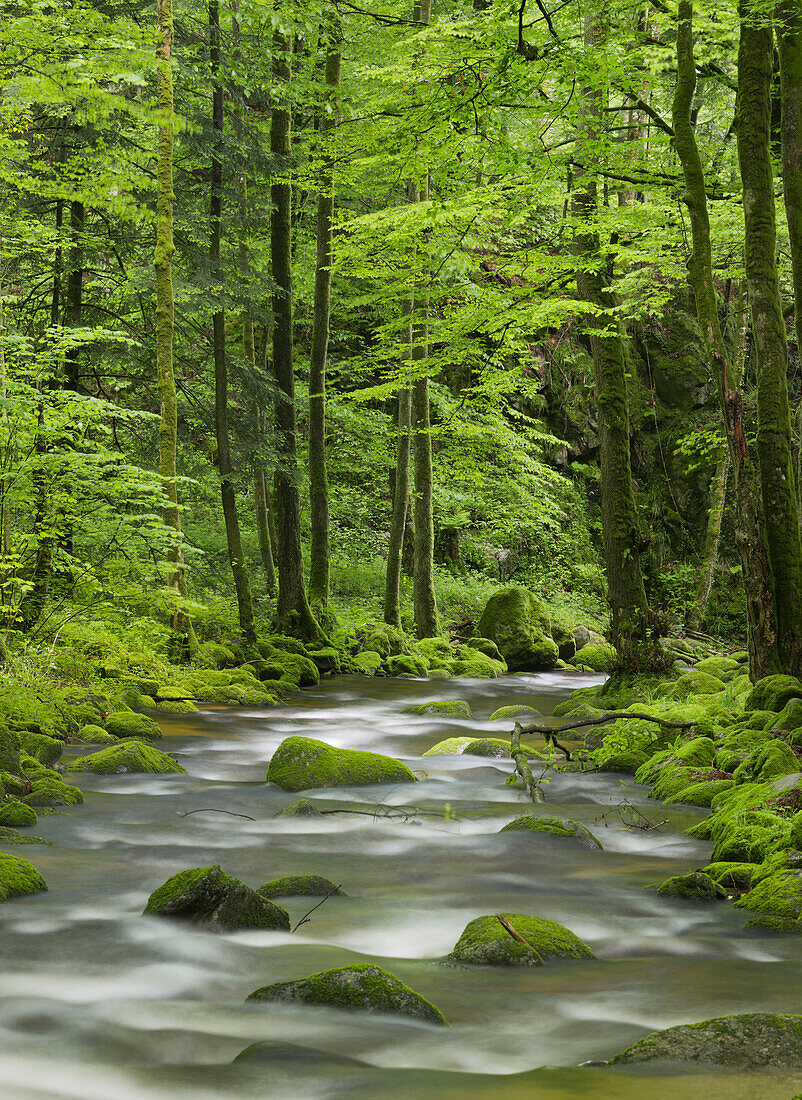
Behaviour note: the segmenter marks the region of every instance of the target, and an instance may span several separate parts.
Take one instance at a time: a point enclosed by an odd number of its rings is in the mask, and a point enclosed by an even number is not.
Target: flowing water
[[[652,1029],[736,1011],[802,1011],[802,940],[744,931],[744,914],[725,903],[703,905],[658,898],[648,884],[707,862],[710,847],[681,834],[704,810],[667,810],[621,775],[553,774],[546,787],[547,802],[533,811],[578,818],[602,840],[604,852],[589,851],[573,841],[537,834],[497,834],[502,824],[533,808],[521,790],[505,785],[511,761],[455,756],[419,758],[438,739],[467,733],[502,735],[510,724],[486,722],[495,707],[525,700],[549,714],[561,697],[599,678],[557,673],[486,681],[436,682],[350,678],[333,679],[271,711],[220,710],[165,720],[165,750],[177,753],[189,776],[80,776],[86,805],[42,819],[35,830],[55,846],[15,849],[42,870],[51,892],[0,906],[0,1097],[96,1100],[209,1100],[223,1098],[490,1100],[608,1098],[783,1100],[802,1090],[802,1075],[679,1069],[615,1070],[578,1064],[603,1060]],[[249,932],[221,935],[139,915],[151,890],[180,869],[216,863],[254,886],[285,873],[319,873],[342,885],[349,897],[329,899],[296,933]],[[363,813],[274,819],[274,813],[298,797],[264,784],[265,765],[281,738],[297,733],[401,757],[423,778],[419,784],[313,792],[321,809],[359,808]],[[385,966],[437,1005],[453,1026],[445,1030],[402,1018],[300,1006],[242,1003],[255,987],[365,960]],[[592,946],[598,960],[553,960],[538,968],[456,968],[440,963],[470,918],[500,911],[535,913],[564,923]],[[475,721],[403,715],[402,707],[434,698],[467,698]],[[654,832],[627,828],[625,799],[668,826]],[[261,1059],[232,1062],[239,1052],[255,1041],[272,1043]],[[295,923],[317,899],[282,899]]]

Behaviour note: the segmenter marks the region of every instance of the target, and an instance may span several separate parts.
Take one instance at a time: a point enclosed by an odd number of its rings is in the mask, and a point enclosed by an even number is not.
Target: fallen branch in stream
[[[217,808],[198,808],[186,812],[176,811],[177,816],[185,817],[195,813],[208,812],[220,813],[238,817],[253,821],[256,819],[252,817],[244,814]]]
[[[615,811],[622,822],[626,827],[646,831],[657,830],[669,824],[669,818],[660,821],[656,821],[651,819],[628,800],[624,800],[615,807]],[[607,825],[607,814],[602,814],[596,821]]]
[[[337,885],[334,889],[329,891],[315,906],[304,914],[291,931],[293,933],[304,924],[309,922],[309,918],[313,912],[319,908],[331,897],[336,895],[341,889],[341,885]]]
[[[586,727],[608,724],[620,719],[632,719],[645,721],[657,724],[665,728],[680,730],[691,728],[695,722],[674,722],[643,713],[626,711],[611,711],[597,717],[586,718],[556,726],[547,726],[535,724],[523,726],[519,723],[515,723],[515,731],[521,734],[540,734],[547,742],[551,742],[562,751],[567,751],[557,743],[555,734]]]
[[[513,939],[525,946],[534,953],[538,959],[540,964],[543,964],[543,959],[539,952],[524,938],[504,916],[500,914],[496,914],[496,918],[503,927]]]
[[[520,776],[533,802],[544,802],[544,796],[538,782],[535,780],[529,764],[527,755],[520,742],[520,730],[517,724],[511,736],[510,754],[515,764],[515,769]]]

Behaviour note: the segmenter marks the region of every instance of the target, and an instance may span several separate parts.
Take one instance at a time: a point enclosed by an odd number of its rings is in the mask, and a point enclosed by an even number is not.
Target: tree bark
[[[407,385],[399,392],[398,403],[396,457],[392,516],[387,559],[384,602],[384,622],[401,628],[400,597],[400,584],[404,538],[407,522],[410,488],[409,464],[410,460],[411,400],[411,390]]]
[[[327,53],[325,71],[326,92],[320,119],[320,139],[322,154],[317,211],[316,239],[317,243],[309,390],[309,442],[310,522],[311,530],[309,596],[313,606],[325,609],[328,605],[330,568],[329,515],[329,497],[327,477],[325,431],[326,425],[325,384],[330,322],[331,280],[334,192],[334,134],[337,122],[336,105],[336,90],[340,81],[341,57],[339,25],[333,25]]]
[[[705,539],[698,579],[695,604],[688,619],[688,627],[695,631],[700,630],[709,601],[718,554],[721,529],[725,503],[730,461],[729,453],[725,449],[719,460],[711,482],[710,501]]]
[[[750,675],[754,681],[777,670],[778,662],[772,581],[768,555],[760,521],[760,490],[757,475],[748,451],[738,377],[729,360],[719,321],[712,267],[711,237],[704,174],[691,118],[691,109],[696,83],[696,68],[693,53],[692,5],[690,0],[680,0],[677,45],[678,74],[672,113],[675,146],[683,171],[692,235],[692,251],[688,263],[688,278],[694,293],[698,320],[713,367],[735,483],[736,530],[735,538],[740,557],[747,608]]]
[[[228,371],[225,342],[225,312],[220,301],[213,315],[213,340],[215,375],[215,419],[217,446],[217,458],[229,560],[235,584],[239,620],[245,641],[252,645],[256,642],[253,608],[248,573],[243,550],[234,488],[228,417]],[[210,56],[213,85],[212,112],[212,156],[210,186],[210,275],[219,293],[222,287],[222,276],[220,255],[222,230],[223,156],[222,144],[224,121],[223,88],[219,78],[220,52],[219,0],[209,0]]]
[[[72,244],[69,256],[69,272],[68,276],[66,321],[72,328],[79,328],[82,322],[83,261],[82,235],[85,227],[85,208],[82,202],[75,200],[70,203],[70,224],[72,235]],[[75,392],[79,390],[78,360],[79,348],[70,348],[65,354],[65,374],[67,388]]]
[[[782,175],[786,215],[789,234],[794,293],[797,354],[802,356],[802,10],[798,0],[779,0],[776,9],[776,32],[780,73]]]
[[[745,217],[745,263],[757,364],[758,458],[769,560],[773,583],[778,653],[782,668],[789,673],[802,674],[802,546],[796,501],[787,381],[788,360],[785,321],[781,305],[776,259],[776,232],[773,171],[771,155],[771,88],[774,54],[771,24],[762,16],[756,18],[741,0],[741,33],[738,57],[737,141]]]
[[[301,543],[293,350],[293,321],[291,184],[289,179],[291,148],[290,109],[274,99],[271,115],[271,151],[274,161],[274,176],[271,186],[271,254],[274,285],[273,300],[273,366],[277,387],[276,417],[278,460],[276,483],[279,588],[277,606],[278,625],[282,629],[311,638],[320,636],[320,629],[309,607],[304,582]],[[276,54],[274,69],[278,84],[287,84],[290,79],[290,66],[287,59],[291,43],[278,33],[273,41]]]
[[[269,485],[264,468],[260,467],[254,472],[255,504],[257,531],[261,560],[268,594],[273,595],[276,589],[276,575],[270,535],[270,518]]]

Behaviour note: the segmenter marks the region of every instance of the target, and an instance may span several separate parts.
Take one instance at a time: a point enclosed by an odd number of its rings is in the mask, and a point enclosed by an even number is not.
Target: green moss
[[[719,900],[726,897],[726,890],[720,886],[707,874],[703,872],[697,871],[688,874],[675,876],[666,879],[659,887],[657,892],[659,896],[675,896],[687,899],[704,900]]]
[[[313,651],[309,651],[308,656],[311,661],[315,664],[320,674],[329,673],[340,673],[342,665],[340,652],[329,645]]]
[[[802,852],[802,810],[791,819],[789,837],[792,847]]]
[[[697,695],[717,694],[725,690],[726,686],[724,681],[710,674],[691,669],[677,679],[674,694],[678,697],[688,694]]]
[[[286,790],[293,791],[339,786],[367,785],[404,782],[415,782],[415,776],[407,765],[393,758],[370,752],[335,748],[315,739],[295,736],[282,741],[270,761],[267,772],[267,780]]]
[[[221,644],[213,642],[204,642],[199,648],[192,661],[200,667],[218,670],[228,668],[236,664],[236,657],[232,650]]]
[[[357,654],[348,660],[349,669],[357,674],[372,676],[377,674],[382,667],[382,658],[378,652],[368,650]]]
[[[128,739],[122,743],[116,744],[89,755],[76,758],[67,765],[65,772],[82,771],[101,775],[108,774],[139,773],[156,774],[187,773],[185,769],[167,754],[145,743]]]
[[[486,656],[500,663],[506,663],[503,655],[497,644],[492,639],[480,637],[474,637],[465,642],[468,648],[475,649],[482,653]]]
[[[21,746],[19,734],[13,730],[0,726],[0,771],[18,774],[20,770],[20,756]]]
[[[5,826],[0,826],[0,845],[6,846],[24,844],[35,844],[49,846],[53,846],[53,843],[40,837],[29,834],[24,834],[13,828]]]
[[[87,724],[71,735],[70,741],[75,743],[94,744],[110,744],[115,743],[118,739],[98,725],[91,724]]]
[[[463,755],[502,758],[510,759],[510,742],[502,739],[486,738],[476,738],[470,740],[466,746],[462,749]]]
[[[33,865],[24,859],[10,855],[0,854],[0,902],[5,902],[16,897],[27,896],[47,890],[47,885],[42,877]]]
[[[409,650],[409,644],[402,630],[387,624],[376,624],[369,629],[364,640],[364,649],[378,653],[384,661],[392,656],[397,656]]]
[[[725,683],[731,681],[742,672],[742,665],[731,657],[710,657],[697,662],[694,667],[696,671],[710,675]]]
[[[473,739],[470,737],[456,737],[454,738],[449,738],[439,742],[422,754],[423,757],[443,755],[461,754],[466,745],[470,744]]]
[[[502,827],[501,832],[516,832],[520,831],[546,833],[560,837],[577,839],[584,847],[595,850],[600,850],[603,846],[587,827],[580,823],[569,819],[554,817],[538,817],[530,813],[517,818]]]
[[[321,813],[310,799],[299,799],[278,811],[272,816],[277,817],[290,817],[294,816],[309,817],[320,817]]]
[[[325,896],[329,895],[346,896],[340,887],[324,877],[308,874],[301,875],[287,875],[271,880],[256,889],[260,896],[270,899],[274,897],[301,896]]]
[[[0,804],[0,826],[7,826],[17,828],[35,825],[38,819],[35,810],[21,801],[8,801]]]
[[[734,774],[735,781],[744,782],[749,780],[764,781],[773,777],[796,773],[799,769],[800,762],[790,747],[780,739],[771,739],[757,748],[739,765]]]
[[[259,988],[249,995],[248,1001],[295,1002],[359,1011],[403,1014],[441,1026],[448,1026],[445,1018],[435,1006],[389,972],[371,964],[360,964],[318,972],[298,981],[282,982]]]
[[[609,750],[605,748],[594,754],[594,762],[600,771],[617,772],[634,775],[648,759],[645,753],[636,749]]]
[[[403,708],[402,713],[410,713],[420,715],[434,715],[459,719],[472,719],[473,715],[469,703],[461,700],[451,701],[434,701],[418,705],[413,705]]]
[[[458,678],[478,678],[489,679],[498,677],[507,671],[506,663],[495,660],[479,650],[466,646],[457,646],[456,655],[451,664],[451,674]]]
[[[504,706],[494,711],[489,717],[488,721],[507,721],[528,714],[539,716],[541,713],[538,709],[524,704],[513,704],[515,705]]]
[[[754,825],[741,825],[726,831],[717,840],[711,856],[711,862],[731,862],[760,863],[773,852],[782,838],[782,830],[780,822],[778,828],[772,829]]]
[[[734,786],[735,781],[717,779],[693,784],[680,790],[674,797],[674,802],[703,806],[710,806],[712,800],[717,794]]]
[[[499,913],[527,943],[522,943],[510,934],[495,915],[481,916],[469,922],[447,959],[454,962],[481,965],[501,965],[524,966],[538,965],[548,958],[594,958],[591,949],[564,926],[541,917],[517,913]]]
[[[185,700],[163,700],[155,703],[154,708],[160,712],[174,714],[180,714],[197,713],[199,709],[195,703],[187,699]]]
[[[213,930],[262,929],[289,930],[290,924],[288,914],[241,881],[225,874],[219,866],[184,870],[171,877],[151,894],[145,907],[144,914],[192,921]]]
[[[105,723],[107,731],[114,736],[121,739],[128,738],[146,739],[151,740],[161,739],[163,735],[161,729],[154,720],[146,715],[122,711],[115,711],[108,715]]]
[[[802,681],[794,677],[786,675],[771,675],[760,680],[756,683],[746,699],[744,707],[745,711],[767,711],[780,712],[792,698],[802,698]]]
[[[615,648],[608,644],[599,644],[597,645],[586,645],[581,648],[576,655],[573,662],[575,666],[588,668],[593,671],[601,673],[610,671],[617,656]]]
[[[550,621],[544,605],[526,589],[520,586],[511,586],[495,593],[488,601],[476,627],[476,636],[489,639],[496,644],[511,671],[549,669],[553,667],[558,655],[558,648],[549,635]]]
[[[802,1062],[802,1016],[776,1014],[750,1013],[722,1017],[681,1025],[652,1033],[613,1057],[608,1064],[615,1065],[651,1061],[709,1063],[749,1069],[798,1070]]]
[[[24,796],[24,801],[30,806],[40,808],[78,805],[83,803],[83,795],[79,788],[64,783],[58,779],[43,778],[32,781],[30,792]]]
[[[795,730],[802,727],[802,699],[796,698],[792,698],[786,704],[782,711],[777,715],[773,715],[774,720],[771,724],[772,729],[785,732]]]
[[[396,677],[408,677],[421,678],[426,676],[428,669],[428,663],[418,656],[413,654],[400,654],[387,657],[387,667],[390,675]]]
[[[724,861],[710,864],[702,870],[727,891],[740,893],[748,891],[751,887],[752,879],[756,869],[754,864]]]
[[[22,733],[21,738],[22,746],[27,754],[36,759],[47,766],[54,764],[59,760],[63,752],[64,742],[45,735],[32,733]]]

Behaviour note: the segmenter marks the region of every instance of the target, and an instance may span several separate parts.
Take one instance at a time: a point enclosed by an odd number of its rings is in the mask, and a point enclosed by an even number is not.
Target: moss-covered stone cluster
[[[190,921],[212,930],[225,931],[244,929],[260,929],[289,930],[290,924],[287,912],[243,882],[224,873],[219,865],[184,870],[171,877],[151,894],[144,909],[144,914]]]

